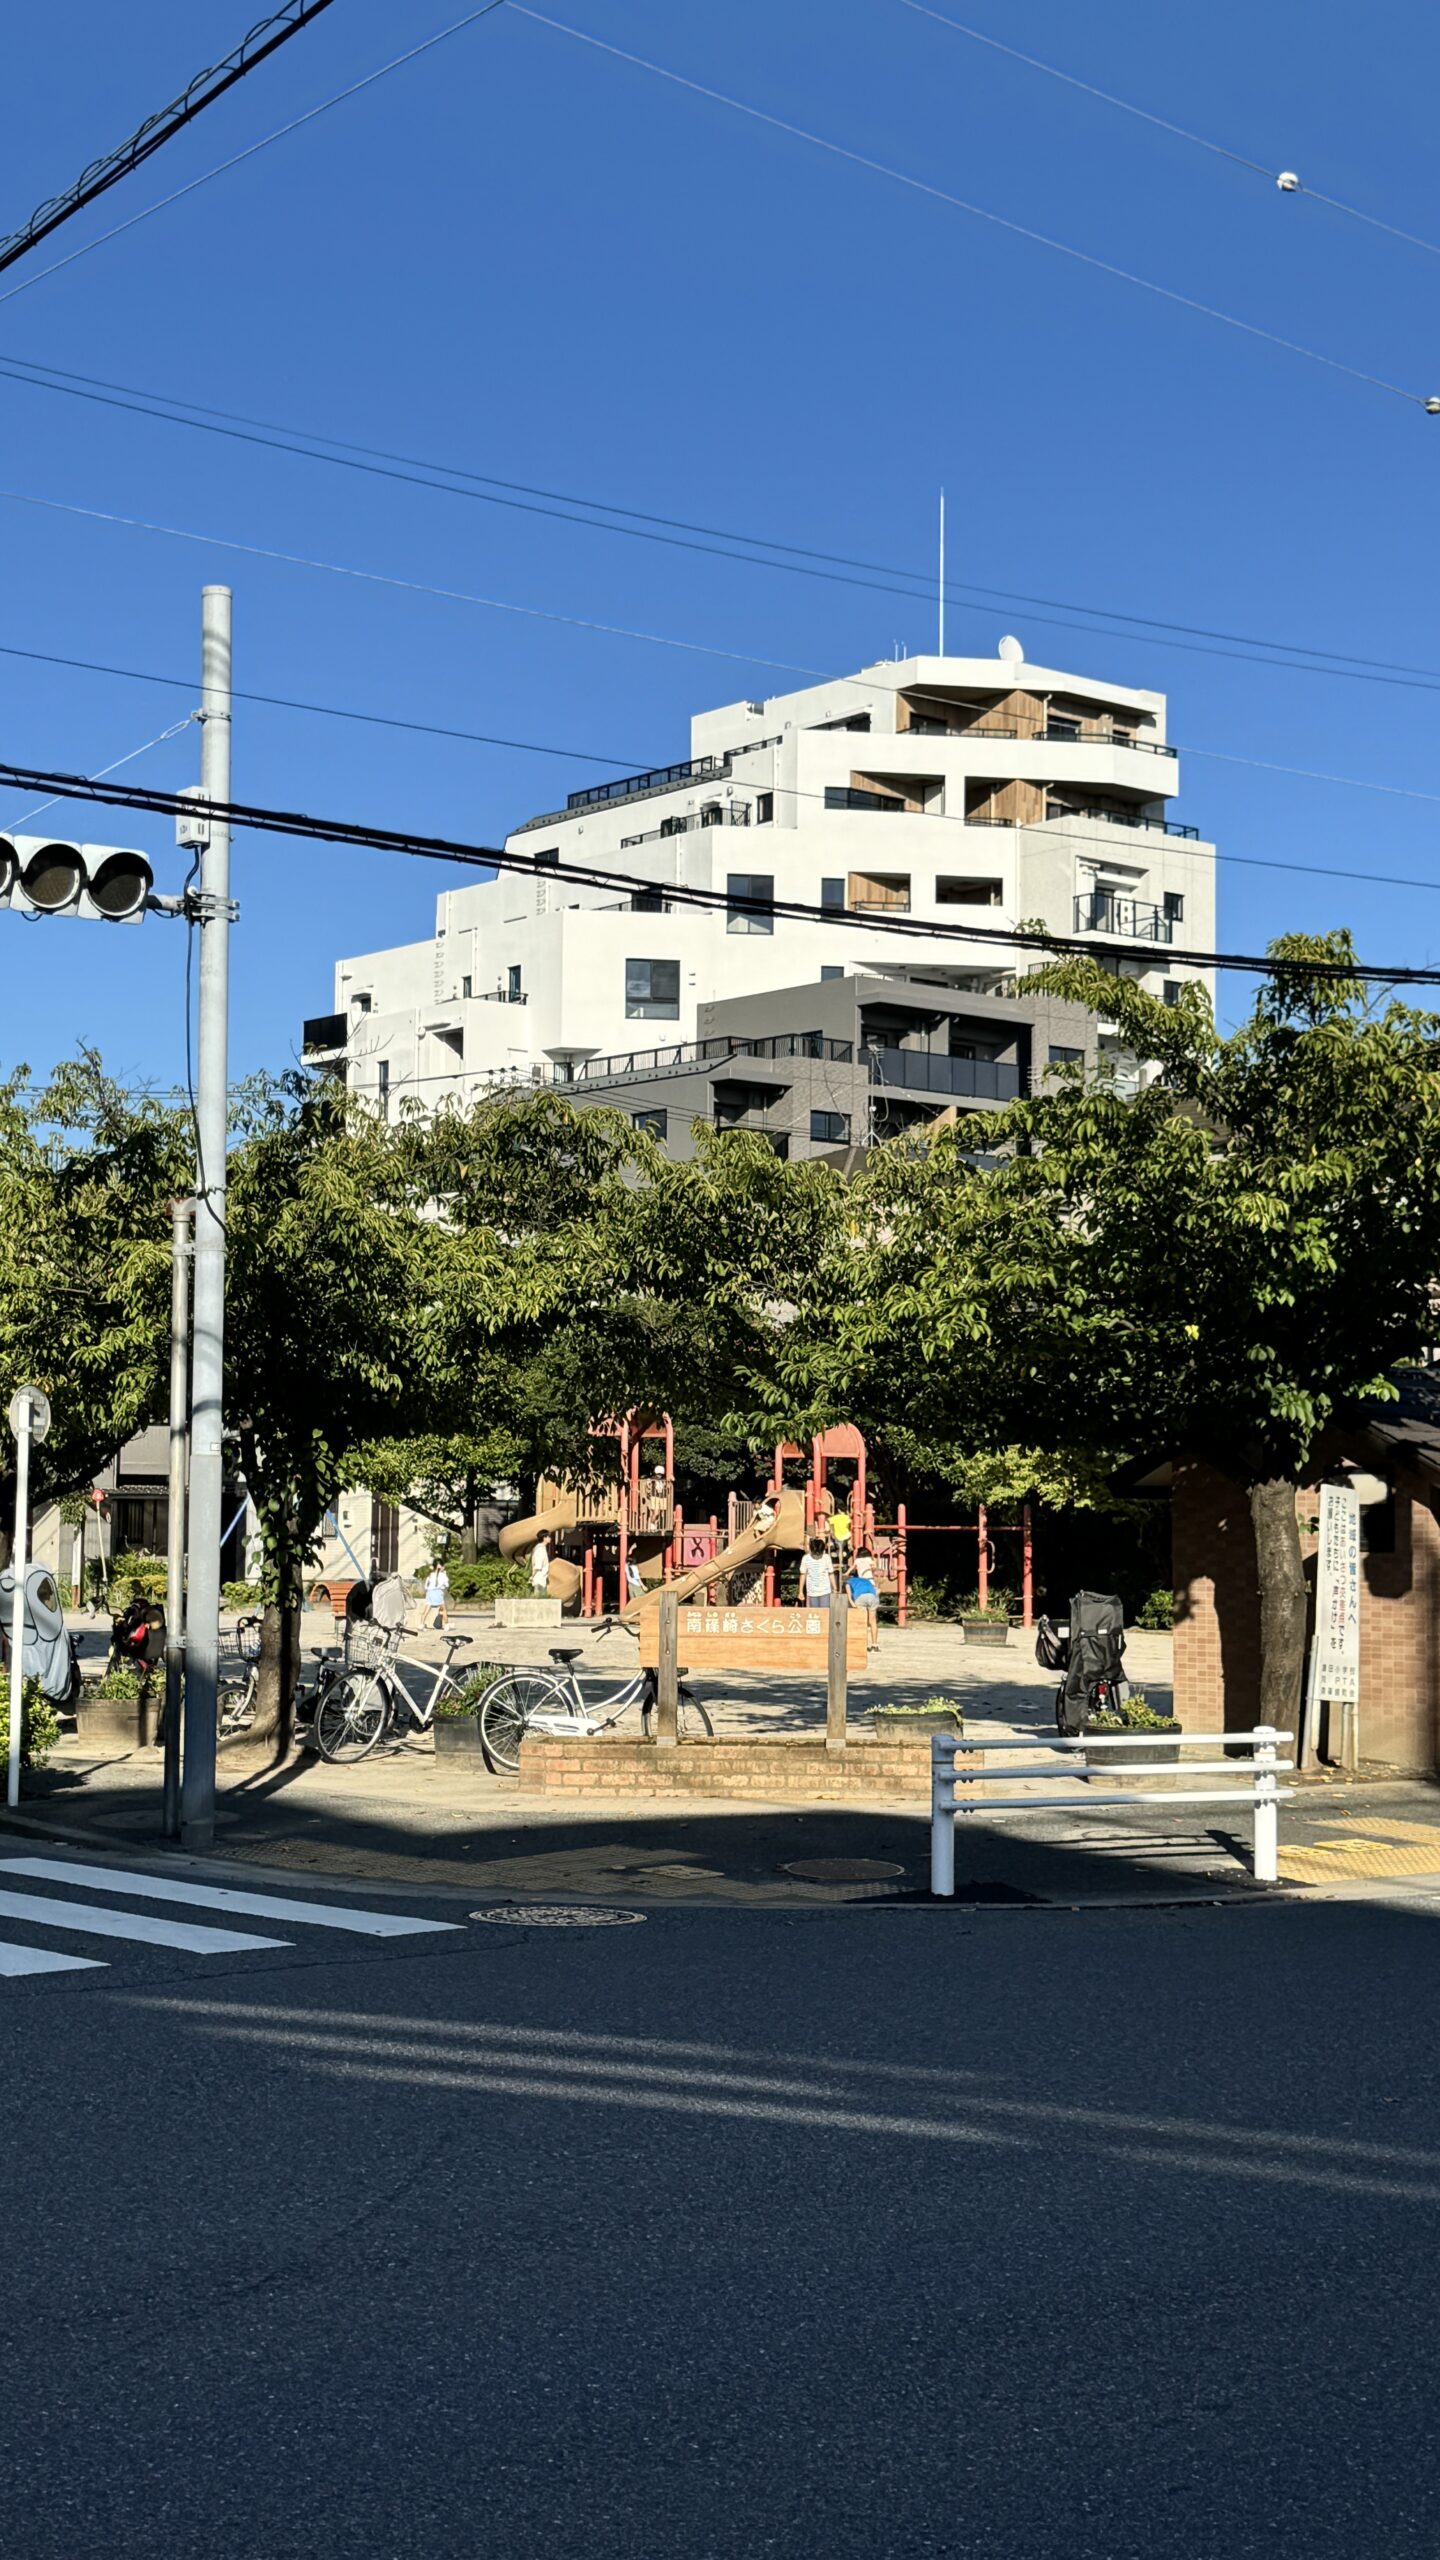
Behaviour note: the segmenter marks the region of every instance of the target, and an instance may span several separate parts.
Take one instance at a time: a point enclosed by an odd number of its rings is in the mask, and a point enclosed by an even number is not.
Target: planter
[[[1002,1647],[1008,1644],[1009,1628],[1008,1618],[976,1617],[962,1618],[965,1646]]]
[[[495,1603],[495,1623],[498,1628],[541,1627],[559,1627],[562,1622],[561,1603],[559,1597],[539,1596],[498,1596]]]
[[[1116,1735],[1113,1740],[1124,1747],[1085,1751],[1087,1775],[1095,1782],[1108,1781],[1119,1789],[1128,1786],[1141,1787],[1169,1782],[1151,1775],[1158,1770],[1178,1768],[1182,1736],[1138,1732]],[[1127,1767],[1107,1767],[1107,1763],[1128,1763]]]
[[[963,1734],[963,1713],[957,1709],[906,1713],[876,1709],[871,1711],[870,1724],[876,1736],[889,1742],[909,1737],[926,1738],[937,1732]]]
[[[480,1735],[478,1710],[461,1717],[437,1718],[433,1728],[436,1757],[466,1761],[482,1767],[486,1765]]]

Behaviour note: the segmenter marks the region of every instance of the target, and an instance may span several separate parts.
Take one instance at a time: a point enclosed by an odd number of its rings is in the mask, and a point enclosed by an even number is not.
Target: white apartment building
[[[1031,664],[1008,636],[994,658],[912,656],[761,702],[738,702],[693,718],[688,762],[572,793],[564,808],[526,821],[505,842],[535,869],[440,893],[431,939],[339,961],[332,1014],[306,1024],[306,1056],[342,1063],[353,1087],[394,1107],[412,1093],[428,1108],[496,1082],[563,1082],[628,1054],[695,1040],[700,1006],[843,973],[909,973],[982,993],[1034,959],[1015,929],[1033,921],[1084,942],[1158,995],[1208,973],[1173,955],[1215,944],[1214,845],[1168,814],[1179,789],[1178,758],[1165,739],[1165,697]],[[562,864],[634,876],[637,888],[557,877]],[[670,894],[686,886],[721,893],[718,908],[688,908]],[[816,907],[815,919],[773,913],[775,901]],[[983,939],[952,939],[953,926],[977,928]]]

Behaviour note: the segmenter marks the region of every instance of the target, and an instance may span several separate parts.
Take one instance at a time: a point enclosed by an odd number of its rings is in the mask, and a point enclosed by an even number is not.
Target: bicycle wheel
[[[485,1694],[480,1707],[480,1731],[483,1748],[492,1768],[513,1771],[518,1768],[521,1741],[533,1716],[544,1708],[564,1703],[564,1693],[553,1677],[539,1672],[519,1671],[496,1683]]]
[[[678,1711],[678,1734],[681,1739],[696,1740],[702,1735],[713,1739],[714,1726],[708,1712],[694,1693],[682,1687],[679,1692]]]
[[[258,1669],[252,1665],[239,1676],[223,1680],[217,1691],[217,1732],[222,1736],[233,1735],[247,1728],[253,1720],[258,1686]]]
[[[390,1700],[384,1684],[374,1672],[355,1674],[341,1674],[327,1685],[317,1701],[312,1730],[316,1751],[330,1763],[347,1764],[359,1761],[375,1747],[389,1722]]]

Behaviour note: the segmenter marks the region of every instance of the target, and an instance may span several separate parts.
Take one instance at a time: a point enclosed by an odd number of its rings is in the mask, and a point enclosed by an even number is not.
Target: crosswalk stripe
[[[379,1937],[453,1930],[458,1924],[256,1894],[176,1879],[58,1860],[26,1857],[0,1860],[0,1872],[49,1880],[145,1899],[179,1903],[263,1919],[287,1921]]]
[[[28,1947],[13,1943],[0,1941],[0,1978],[78,1969],[107,1969],[103,1961]]]
[[[197,1953],[228,1953],[286,1945],[288,1941],[199,1926],[188,1922],[164,1920],[145,1914],[117,1913],[78,1902],[42,1896],[0,1891],[0,1918],[26,1921],[38,1927],[137,1941]]]

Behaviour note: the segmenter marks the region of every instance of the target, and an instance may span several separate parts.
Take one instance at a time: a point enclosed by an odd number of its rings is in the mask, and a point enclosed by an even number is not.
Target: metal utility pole
[[[180,1725],[184,1651],[186,1523],[189,1422],[189,1282],[191,1199],[172,1200],[172,1278],[165,1685],[163,1756],[163,1827],[166,1838],[180,1837]]]
[[[197,1161],[183,1768],[180,1797],[181,1839],[188,1848],[206,1848],[213,1843],[223,1480],[222,1412],[224,1351],[226,1146],[228,1106],[228,938],[231,919],[228,824],[205,816],[203,802],[227,803],[231,795],[231,590],[207,585],[202,594],[201,799],[196,808],[205,830],[198,902],[199,966],[198,1076],[195,1103]]]

